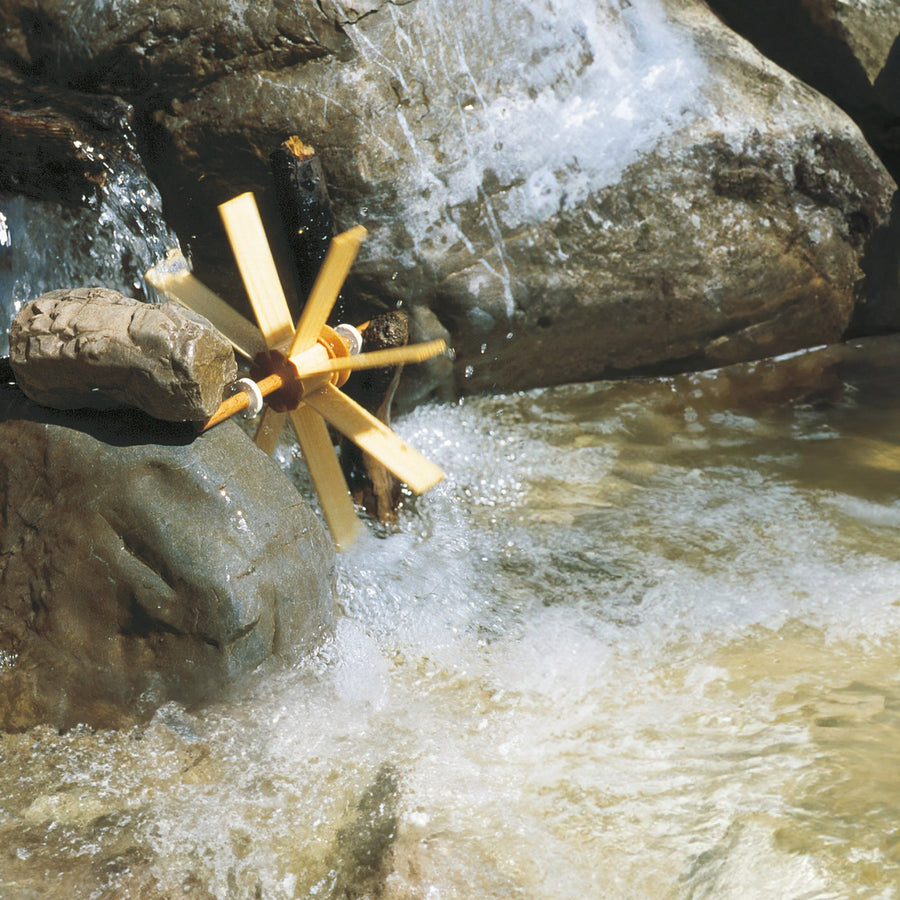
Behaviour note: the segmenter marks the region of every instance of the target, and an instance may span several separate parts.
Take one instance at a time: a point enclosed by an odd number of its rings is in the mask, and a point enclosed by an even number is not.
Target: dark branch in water
[[[343,469],[355,501],[366,509],[367,513],[382,523],[392,522],[402,498],[400,483],[381,463],[366,454],[350,440],[341,439],[341,460]],[[347,394],[389,427],[391,420],[391,405],[401,376],[402,365],[357,372],[344,389]],[[398,312],[389,312],[373,318],[363,332],[362,353],[402,346],[408,344],[408,323],[405,315]]]
[[[285,235],[290,249],[298,297],[305,298],[309,295],[334,233],[334,220],[323,167],[314,149],[295,136],[282,143],[270,156],[270,165],[276,198]],[[340,296],[331,315],[332,322],[342,321],[345,314]]]
[[[291,137],[270,154],[270,166],[283,227],[291,252],[298,296],[304,299],[309,295],[334,233],[334,220],[323,168],[315,150],[296,137]],[[341,439],[341,463],[355,501],[381,523],[393,520],[401,499],[400,484],[382,464],[365,454],[353,442]],[[390,425],[390,408],[403,367],[390,367],[356,373],[345,389],[346,393],[385,424]],[[392,312],[373,318],[363,332],[363,352],[403,346],[409,341],[406,316]],[[347,313],[344,298],[340,296],[329,319],[333,323],[343,321]]]

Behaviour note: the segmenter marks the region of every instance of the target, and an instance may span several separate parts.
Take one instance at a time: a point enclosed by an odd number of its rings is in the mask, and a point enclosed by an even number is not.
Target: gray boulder
[[[204,0],[197,2],[171,0],[124,0],[113,5],[83,0],[1,0],[0,23],[5,26],[4,42],[21,66],[32,67],[51,80],[72,85],[83,85],[129,96],[146,92],[166,94],[174,84],[184,91],[218,76],[241,70],[275,69],[328,55],[352,55],[352,46],[338,24],[344,16],[335,5],[307,0],[238,0]]]
[[[893,0],[761,0],[749,4],[741,0],[709,0],[710,6],[720,14],[726,23],[752,42],[773,61],[830,98],[856,122],[868,142],[896,181],[900,176],[900,5]],[[868,243],[861,264],[865,277],[859,286],[857,307],[848,333],[866,335],[900,328],[900,277],[896,261],[900,247],[900,198],[895,194],[890,222],[878,229]]]
[[[192,428],[152,420],[139,412],[59,412],[36,406],[13,387],[0,389],[0,729],[19,730],[41,722],[64,728],[83,722],[99,727],[119,726],[146,716],[167,699],[195,705],[220,695],[230,682],[276,653],[292,658],[313,648],[331,622],[334,603],[334,551],[321,525],[277,466],[230,421],[195,439]]]
[[[159,117],[173,141],[172,180],[160,169],[162,190],[170,194],[206,174],[197,210],[241,189],[267,184],[262,148],[272,148],[294,122],[316,146],[336,186],[339,219],[363,222],[371,232],[356,271],[358,288],[382,304],[425,309],[449,334],[458,354],[448,392],[519,388],[664,367],[689,368],[751,358],[840,339],[851,319],[866,241],[887,213],[894,184],[851,121],[830,102],[767,61],[697,2],[600,3],[581,11],[520,0],[512,5],[453,3],[436,18],[429,4],[379,5],[369,15],[343,25],[356,51],[352,60],[322,60],[267,73],[243,72],[219,78]],[[220,267],[217,241],[209,232],[195,255],[199,271]],[[192,217],[183,226],[202,228]]]

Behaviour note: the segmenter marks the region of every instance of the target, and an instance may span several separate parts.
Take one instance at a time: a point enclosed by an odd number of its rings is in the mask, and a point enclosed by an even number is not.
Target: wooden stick
[[[385,524],[395,522],[403,496],[402,486],[398,478],[379,461],[342,435],[339,444],[339,458],[355,502],[363,507],[370,516]],[[360,373],[345,389],[346,394],[387,426],[391,426],[391,406],[404,367],[400,365],[375,367]],[[395,310],[377,315],[362,327],[362,353],[406,347],[409,337],[409,322],[406,315]],[[347,371],[340,374],[340,378],[347,378],[351,373]]]
[[[230,417],[246,409],[249,405],[249,396],[243,389],[236,393],[222,402],[218,409],[203,426],[202,431],[206,431]],[[263,397],[285,386],[285,380],[280,374],[276,373],[264,378],[256,383]]]
[[[329,383],[306,396],[303,400],[339,431],[380,462],[415,493],[422,493],[432,487],[445,477],[441,469],[404,442],[388,427]]]
[[[267,348],[261,331],[190,273],[187,262],[179,249],[172,249],[164,261],[146,272],[145,277],[148,283],[159,291],[209,320],[213,326],[229,340],[236,351],[249,360]]]
[[[313,147],[305,143],[296,136],[291,136],[268,156],[275,198],[277,203],[286,240],[291,252],[298,297],[305,298],[309,296],[335,233],[334,220],[323,166]],[[343,310],[337,309],[331,316],[331,320],[344,321]]]
[[[223,401],[216,412],[204,424],[202,430],[204,432],[212,428],[223,421],[241,412],[249,406],[249,397],[244,391],[240,391]]]
[[[367,232],[362,226],[356,226],[348,231],[338,235],[332,241],[327,255],[300,318],[287,355],[291,357],[309,348],[316,342],[338,296],[361,243]]]
[[[219,206],[219,210],[248,295],[261,331],[269,348],[274,349],[291,340],[294,333],[293,323],[253,194],[245,193]]]
[[[305,370],[302,376],[332,373],[338,371],[348,371],[416,363],[422,362],[446,352],[447,348],[445,341],[440,338],[432,341],[398,348],[391,348],[359,354],[353,357],[331,358],[313,368]]]
[[[334,541],[339,550],[347,549],[354,541],[362,529],[324,421],[317,413],[304,405],[288,413],[294,429],[312,481],[319,498],[323,513]]]
[[[266,405],[254,438],[255,444],[264,452],[271,456],[273,454],[287,417],[287,413],[274,410],[271,406]]]
[[[430,342],[399,348],[393,348],[361,354],[355,357],[331,358],[303,366],[309,358],[308,350],[296,355],[290,360],[297,369],[299,379],[346,370],[355,370],[421,362],[446,351],[446,344],[441,338]],[[204,424],[203,432],[247,408],[250,401],[245,391],[240,391],[223,401],[216,413]],[[256,383],[263,397],[285,386],[285,378],[275,372]]]

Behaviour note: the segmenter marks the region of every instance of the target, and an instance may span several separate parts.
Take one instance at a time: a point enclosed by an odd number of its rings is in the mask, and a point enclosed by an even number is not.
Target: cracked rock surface
[[[21,389],[35,402],[58,409],[135,407],[158,419],[170,421],[204,421],[219,407],[225,386],[238,376],[231,344],[204,319],[177,303],[149,304],[130,299],[103,287],[52,291],[26,304],[14,318],[10,332],[10,361]]]
[[[277,466],[234,424],[226,423],[195,439],[192,427],[155,421],[138,412],[61,412],[38,407],[12,386],[0,388],[0,729],[21,730],[42,722],[62,729],[82,722],[97,727],[121,726],[150,715],[162,703],[173,699],[190,705],[216,698],[231,680],[275,655],[291,658],[314,647],[331,621],[334,602],[334,551],[321,525]]]

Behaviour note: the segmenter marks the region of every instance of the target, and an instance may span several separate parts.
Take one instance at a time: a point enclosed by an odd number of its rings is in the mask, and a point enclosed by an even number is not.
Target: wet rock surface
[[[101,413],[56,412],[36,406],[12,386],[0,390],[0,728],[18,730],[42,723],[64,728],[79,723],[110,727],[143,718],[168,699],[194,704],[221,695],[231,680],[276,653],[291,658],[312,648],[331,622],[334,600],[333,549],[321,525],[279,469],[231,422],[195,439],[191,427],[157,422],[136,411]]]
[[[15,318],[10,333],[10,361],[20,389],[35,402],[58,409],[135,407],[158,419],[170,421],[204,421],[219,407],[225,386],[238,376],[231,344],[204,319],[177,303],[149,304],[129,299],[116,292],[98,288],[53,291],[25,305]]]
[[[133,163],[137,155],[122,137],[130,126],[134,109],[118,97],[29,84],[20,73],[0,61],[0,191],[12,191],[43,200],[54,200],[69,205],[78,205],[98,197],[114,166],[126,159]]]
[[[749,5],[736,0],[710,0],[710,5],[728,25],[750,41],[771,60],[822,93],[854,119],[867,141],[896,181],[900,175],[900,6],[889,0],[765,0]],[[900,223],[896,194],[891,218],[872,235],[861,263],[865,276],[857,291],[858,301],[849,333],[862,336],[900,329],[900,282],[895,261],[900,243]]]
[[[361,220],[371,232],[352,281],[359,321],[402,301],[414,325],[413,341],[448,331],[458,356],[452,373],[411,369],[399,398],[498,389],[596,378],[626,372],[706,366],[839,339],[859,299],[860,265],[870,237],[887,218],[894,183],[852,122],[814,90],[769,62],[696,0],[667,0],[546,8],[529,0],[438,8],[431,2],[304,5],[258,4],[243,18],[221,4],[167,7],[157,16],[138,0],[109,9],[81,3],[40,0],[27,11],[8,2],[7,53],[44,78],[121,93],[137,108],[145,159],[167,202],[168,220],[193,246],[197,275],[242,307],[227,246],[212,209],[243,189],[260,192],[273,234],[278,228],[267,163],[270,152],[294,132],[314,146],[324,165],[340,228]],[[897,280],[882,287],[878,303],[897,303]]]
[[[163,93],[173,84],[186,91],[215,77],[241,70],[275,69],[327,55],[341,56],[353,52],[340,26],[343,5],[302,0],[287,3],[271,0],[235,3],[225,0],[186,3],[175,0],[130,0],[112,5],[76,0],[41,0],[24,4],[6,0],[0,8],[0,22],[6,21],[5,45],[19,66],[29,67],[48,80],[101,88],[116,94]]]
[[[69,82],[44,84],[0,61],[0,356],[8,352],[7,335],[12,319],[23,304],[48,291],[87,285],[101,285],[134,297],[153,298],[143,285],[143,273],[179,242],[164,220],[161,199],[144,168],[134,127],[135,108],[117,96],[70,89]],[[0,24],[8,21],[12,11],[0,2]],[[6,41],[12,41],[12,32],[0,30]]]

